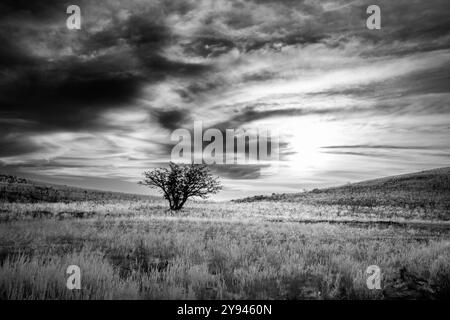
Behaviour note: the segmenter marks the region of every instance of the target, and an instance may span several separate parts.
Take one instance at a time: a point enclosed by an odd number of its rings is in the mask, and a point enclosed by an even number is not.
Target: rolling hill
[[[155,197],[149,196],[123,193],[97,190],[80,188],[62,185],[45,183],[10,175],[0,174],[0,201],[9,202],[63,202],[82,201],[115,200],[142,200],[155,199]]]
[[[315,189],[307,192],[288,194],[273,194],[269,196],[257,196],[234,200],[236,202],[276,201],[285,202],[299,202],[317,205],[333,205],[365,207],[388,206],[400,207],[412,209],[433,209],[450,212],[450,167],[436,169],[360,182],[337,187],[321,189]]]

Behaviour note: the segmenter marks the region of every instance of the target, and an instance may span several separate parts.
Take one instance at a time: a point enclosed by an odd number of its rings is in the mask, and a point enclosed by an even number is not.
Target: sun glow
[[[260,127],[276,128],[280,137],[280,159],[286,161],[291,170],[302,171],[306,169],[313,169],[319,167],[326,167],[330,158],[320,150],[324,146],[343,143],[344,138],[343,131],[343,127],[337,122],[329,121],[312,116],[306,116],[304,117],[285,117],[273,119],[265,121],[261,121],[253,124]],[[287,145],[282,145],[284,141]]]

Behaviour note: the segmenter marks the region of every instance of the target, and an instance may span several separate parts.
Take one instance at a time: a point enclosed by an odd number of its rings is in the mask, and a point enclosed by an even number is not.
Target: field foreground
[[[361,188],[350,186],[288,197],[275,195],[266,199],[247,199],[236,202],[191,202],[181,211],[174,213],[160,200],[122,196],[115,200],[113,195],[102,196],[103,200],[94,200],[82,192],[73,202],[66,198],[68,194],[52,189],[44,194],[47,201],[37,201],[32,184],[26,181],[26,192],[20,192],[20,182],[3,186],[9,200],[19,193],[20,201],[0,201],[0,299],[450,299],[450,232],[448,178],[441,175],[429,190],[426,203],[396,188],[400,201],[368,202],[367,198],[373,199],[379,184],[368,183]],[[69,290],[66,286],[67,277],[66,270],[70,264],[81,268],[81,290]],[[375,265],[381,269],[381,289],[368,289],[366,268]],[[392,180],[381,180],[382,184],[392,185]],[[47,202],[49,193],[56,199],[52,202]],[[62,202],[55,197],[65,196]],[[410,192],[418,194],[417,188]],[[404,179],[396,179],[404,184]]]
[[[47,216],[40,218],[26,218],[0,224],[0,299],[7,299],[222,299],[317,299],[448,298],[450,290],[450,226],[445,223],[393,222],[383,220],[351,219],[331,219],[326,222],[305,221],[301,222],[284,221],[269,215],[263,218],[255,213],[253,220],[248,217],[252,211],[251,204],[193,204],[175,216],[156,202],[129,204],[134,211],[117,212],[118,203],[101,204],[77,202],[69,204],[8,204],[3,206],[24,211],[26,206],[33,206],[36,211],[47,212]],[[65,287],[67,265],[79,265],[82,275],[82,289],[70,291]],[[366,268],[375,264],[381,268],[382,290],[368,290]],[[424,283],[399,282],[399,271],[405,267],[411,277],[422,279]],[[78,213],[88,208],[86,217],[80,218]],[[220,213],[220,207],[227,207],[226,211]],[[239,218],[240,212],[246,212],[243,218]],[[107,211],[108,206],[117,209]],[[65,211],[65,216],[56,213]],[[262,207],[271,205],[262,203]]]

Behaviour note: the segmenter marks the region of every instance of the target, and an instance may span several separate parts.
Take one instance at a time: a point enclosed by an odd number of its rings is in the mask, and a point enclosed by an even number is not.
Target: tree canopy
[[[207,198],[210,194],[214,194],[221,190],[221,186],[218,177],[214,177],[207,166],[203,164],[177,164],[170,161],[169,168],[158,168],[144,172],[144,180],[139,183],[148,186],[151,188],[157,188],[161,189],[172,210],[180,210],[188,199],[188,198],[193,197]]]

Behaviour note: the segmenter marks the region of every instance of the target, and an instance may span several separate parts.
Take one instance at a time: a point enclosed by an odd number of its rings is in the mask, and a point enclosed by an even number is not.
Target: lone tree
[[[171,210],[180,210],[186,202],[188,198],[196,196],[203,198],[207,198],[211,194],[217,193],[222,188],[217,177],[212,176],[207,166],[202,164],[177,164],[170,161],[169,168],[159,168],[144,172],[144,180],[138,183],[153,188],[158,188],[162,190],[165,198],[169,202]]]

